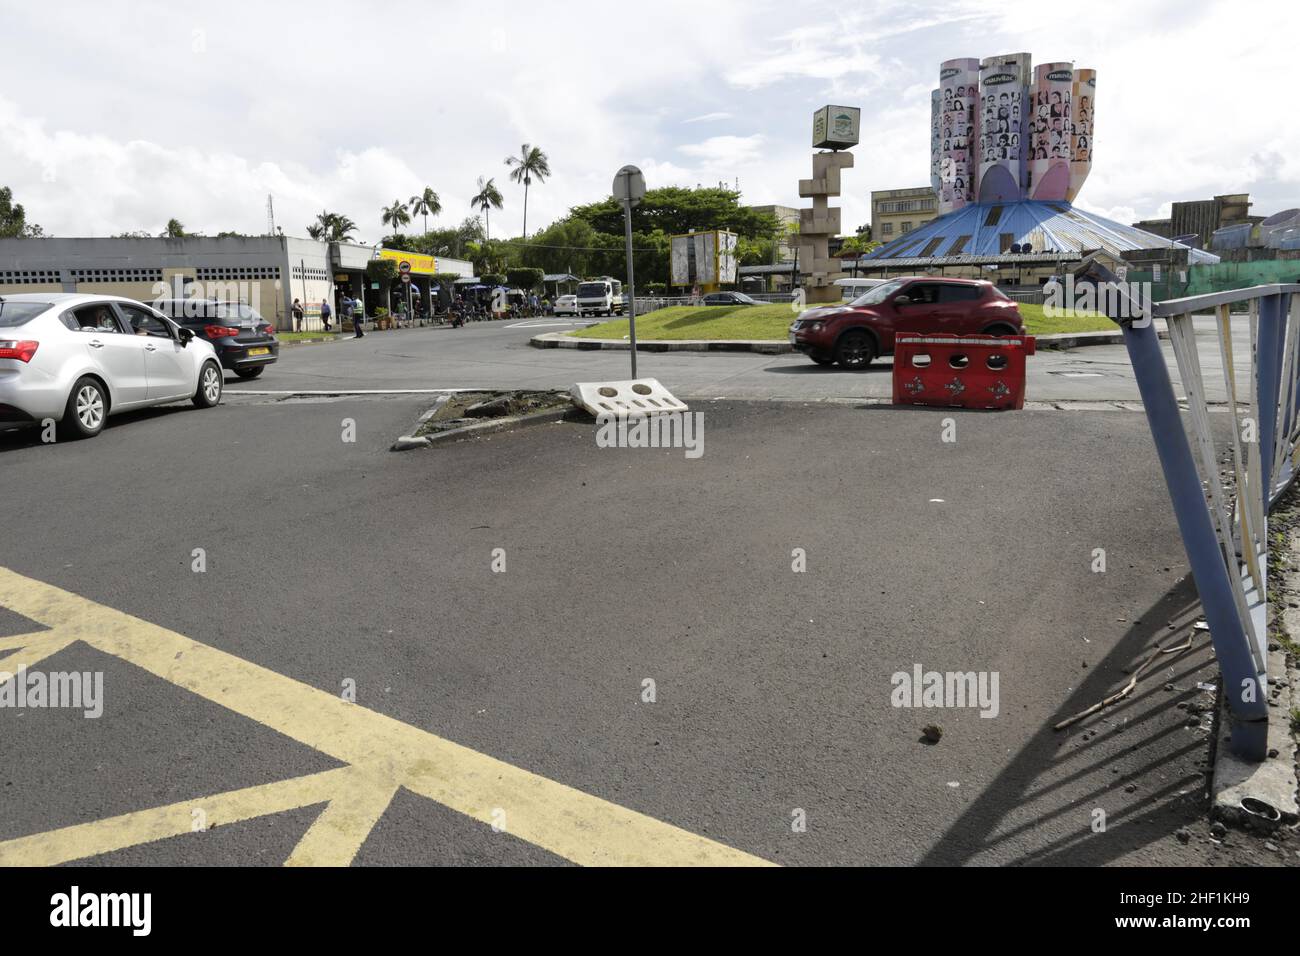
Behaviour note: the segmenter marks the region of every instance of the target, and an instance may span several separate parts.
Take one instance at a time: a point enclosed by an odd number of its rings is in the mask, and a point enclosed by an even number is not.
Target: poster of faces
[[[1027,146],[1026,82],[1029,76],[1030,54],[1012,54],[987,59],[981,64],[979,98],[979,187],[978,196],[980,201],[1012,201],[1022,197],[1024,158]]]
[[[1033,84],[1030,88],[1030,115],[1027,120],[1029,144],[1026,166],[1026,195],[1033,200],[1059,201],[1065,199],[1070,185],[1070,165],[1073,153],[1073,133],[1072,100],[1074,76],[1072,63],[1046,63],[1035,67]]]
[[[931,140],[930,163],[930,176],[931,188],[937,197],[941,194],[942,183],[940,174],[941,160],[941,121],[940,116],[941,92],[938,88],[931,92]]]
[[[941,213],[960,209],[974,198],[974,187],[976,128],[976,106],[979,90],[979,61],[972,58],[959,58],[941,63],[939,97],[939,176],[940,180],[939,209]]]
[[[1072,86],[1073,113],[1072,120],[1070,183],[1065,197],[1069,202],[1074,199],[1089,174],[1092,162],[1093,126],[1093,115],[1096,80],[1096,71],[1092,69],[1080,69],[1075,71]]]

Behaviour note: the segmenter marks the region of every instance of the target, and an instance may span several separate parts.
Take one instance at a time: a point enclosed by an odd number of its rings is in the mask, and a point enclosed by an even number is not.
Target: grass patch
[[[790,323],[796,317],[789,304],[778,303],[758,306],[674,306],[651,312],[637,318],[638,340],[725,340],[729,339],[785,341]],[[1092,331],[1118,331],[1118,326],[1103,316],[1095,315],[1046,317],[1042,305],[1021,304],[1020,311],[1030,334],[1038,335]],[[630,334],[627,319],[618,319],[566,333],[573,337],[583,338],[624,339]]]
[[[1045,316],[1043,305],[1020,303],[1019,310],[1029,333],[1035,335],[1088,332],[1092,331],[1119,332],[1119,326],[1108,318],[1098,314],[1087,314],[1071,316]]]
[[[707,339],[785,340],[788,327],[796,316],[790,305],[777,303],[757,306],[675,306],[657,310],[637,318],[637,339],[664,340]],[[629,335],[628,320],[618,319],[568,333],[577,337],[623,339]]]

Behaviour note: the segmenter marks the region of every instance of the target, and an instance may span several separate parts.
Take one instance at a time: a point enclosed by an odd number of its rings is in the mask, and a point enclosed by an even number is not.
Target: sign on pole
[[[637,379],[637,350],[635,324],[635,288],[633,266],[632,223],[631,216],[633,207],[645,197],[646,188],[643,174],[636,166],[626,165],[617,172],[613,182],[613,197],[623,205],[625,214],[625,235],[627,275],[626,305],[629,318],[629,331],[631,366],[631,378]]]

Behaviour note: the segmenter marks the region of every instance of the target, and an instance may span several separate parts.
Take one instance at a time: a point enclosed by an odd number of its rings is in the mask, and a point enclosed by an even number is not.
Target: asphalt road
[[[102,670],[106,712],[97,720],[66,710],[0,708],[0,856],[19,837],[338,768],[331,737],[311,747],[275,729],[276,674],[332,698],[353,681],[356,705],[567,786],[772,862],[796,864],[1052,864],[1278,862],[1247,836],[1210,843],[1203,818],[1208,727],[1186,724],[1215,668],[1203,643],[1166,665],[1123,704],[1063,734],[1049,725],[1110,693],[1154,640],[1186,637],[1198,613],[1143,415],[1127,412],[950,413],[837,403],[695,402],[705,417],[705,454],[691,461],[678,449],[598,449],[593,424],[558,423],[415,453],[386,450],[430,402],[415,395],[280,400],[237,385],[217,410],[174,408],[121,417],[94,441],[44,446],[32,434],[0,434],[0,463],[12,501],[0,547],[0,568],[146,621],[86,626],[85,641],[140,629],[139,655],[168,640],[153,624],[234,656],[206,672],[198,646],[144,668],[76,642],[40,663],[42,670]],[[522,334],[497,327],[377,334],[361,342],[292,349],[257,387],[566,385],[593,355],[483,345]],[[357,863],[564,863],[562,855],[403,788],[378,814],[354,856]],[[91,856],[98,863],[283,863],[321,812],[314,804],[169,837]],[[652,357],[645,368],[696,395],[764,390],[790,398],[815,385],[842,394],[888,376],[795,371],[796,359]],[[998,674],[999,713],[892,706],[892,674],[922,669]],[[66,598],[38,599],[26,620],[0,606],[0,640],[29,631]],[[488,776],[447,774],[444,802]],[[243,699],[244,711],[221,706],[185,685],[192,684]],[[266,668],[249,688],[229,665],[235,658]],[[495,793],[507,814],[533,793]],[[957,442],[941,442],[941,419],[956,417]],[[1093,573],[1094,548],[1107,550],[1107,572]],[[807,572],[791,571],[794,548],[807,553]],[[931,722],[944,730],[937,745],[920,739]],[[194,548],[205,549],[206,572],[193,571]],[[493,549],[504,549],[505,573],[492,571]]]
[[[370,333],[360,340],[285,348],[280,361],[255,382],[228,382],[230,392],[269,390],[344,390],[460,388],[568,388],[576,382],[630,377],[628,352],[532,348],[527,341],[538,333],[577,327],[577,323],[558,324],[553,320],[475,323],[460,329],[441,327]],[[890,397],[892,360],[880,360],[859,374],[818,366],[800,355],[763,355],[755,353],[639,353],[638,375],[658,378],[671,390],[685,398],[772,399],[816,400]],[[1062,351],[1042,350],[1028,362],[1026,394],[1029,401],[1136,401],[1139,395],[1125,347],[1115,344]],[[1212,324],[1198,319],[1198,345],[1204,362],[1207,391],[1213,401],[1225,399]],[[1249,356],[1249,329],[1243,317],[1234,319],[1234,354],[1243,373]],[[1174,382],[1179,379],[1168,342],[1163,345]]]

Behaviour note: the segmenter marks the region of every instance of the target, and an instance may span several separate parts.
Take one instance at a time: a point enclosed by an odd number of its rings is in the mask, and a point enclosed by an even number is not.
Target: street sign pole
[[[631,379],[637,379],[637,344],[635,324],[636,309],[635,304],[635,287],[633,267],[632,224],[632,202],[624,203],[625,219],[625,232],[626,254],[628,285],[627,306],[629,319],[631,366]]]
[[[631,378],[637,379],[637,344],[635,326],[635,288],[633,262],[632,217],[632,209],[644,197],[646,188],[643,174],[637,167],[629,165],[621,168],[614,178],[613,189],[614,197],[623,204],[625,215],[625,232],[627,283],[627,292],[625,302],[629,319],[629,328],[631,367]]]

